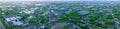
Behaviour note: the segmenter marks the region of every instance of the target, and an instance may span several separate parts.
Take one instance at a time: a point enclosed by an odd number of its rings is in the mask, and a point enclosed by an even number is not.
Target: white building
[[[7,21],[7,22],[17,20],[21,18],[22,17],[16,16],[14,17],[9,17],[4,19]]]
[[[13,24],[11,25],[22,25],[24,23],[20,21],[12,21]]]

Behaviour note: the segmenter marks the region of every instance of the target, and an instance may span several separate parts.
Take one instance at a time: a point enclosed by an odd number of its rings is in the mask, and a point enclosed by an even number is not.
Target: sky
[[[0,0],[1,1],[120,1],[120,0]]]

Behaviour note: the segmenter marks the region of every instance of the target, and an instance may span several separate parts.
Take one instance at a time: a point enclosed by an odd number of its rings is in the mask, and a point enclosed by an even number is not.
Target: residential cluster
[[[120,2],[114,2],[108,1],[106,2],[102,1],[98,2],[88,1],[90,2],[86,1],[88,2],[84,1],[80,1],[79,3],[79,1],[61,2],[37,2],[39,1],[35,2],[31,2],[33,1],[28,2],[24,1],[26,2],[0,2],[0,19],[2,20],[0,20],[6,28],[7,29],[120,29],[120,12],[119,14],[120,10],[119,11],[120,7]]]

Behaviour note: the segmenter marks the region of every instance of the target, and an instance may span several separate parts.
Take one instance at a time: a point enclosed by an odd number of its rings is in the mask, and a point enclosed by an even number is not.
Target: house
[[[12,21],[12,25],[17,25],[18,26],[23,25],[23,22],[19,21]]]
[[[85,10],[79,12],[80,15],[85,15],[90,13],[87,11],[83,11]]]
[[[16,16],[12,16],[14,17],[8,17],[4,19],[7,21],[7,22],[20,19],[22,17]]]
[[[19,21],[19,19],[23,18],[19,16],[10,15],[12,16],[8,16],[4,17],[6,22],[11,25],[19,26],[23,24],[23,22]]]

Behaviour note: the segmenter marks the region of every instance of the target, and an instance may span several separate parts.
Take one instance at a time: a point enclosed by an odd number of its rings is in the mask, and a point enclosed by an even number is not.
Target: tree
[[[91,21],[90,23],[91,25],[95,25],[97,23],[95,21]]]
[[[108,21],[104,23],[107,25],[115,25],[115,22]]]
[[[102,27],[101,26],[103,25],[98,23],[94,26]]]
[[[91,29],[88,27],[84,26],[80,26],[81,29]]]
[[[5,15],[10,16],[8,15],[12,15],[10,13],[6,12]]]
[[[24,14],[24,17],[27,18],[31,15],[29,14]]]
[[[96,21],[99,17],[100,16],[89,16],[91,22],[92,21]]]
[[[29,23],[30,24],[38,24],[38,22],[34,20],[30,20]]]
[[[108,19],[113,19],[112,15],[108,15],[107,18]]]
[[[102,28],[106,28],[106,29],[110,26],[103,25]]]
[[[68,18],[66,17],[61,17],[61,18],[57,20],[59,21],[64,21],[62,22],[68,21]]]
[[[43,24],[47,23],[47,20],[46,19],[42,19],[40,23]]]
[[[2,13],[2,9],[0,7],[0,16]]]

